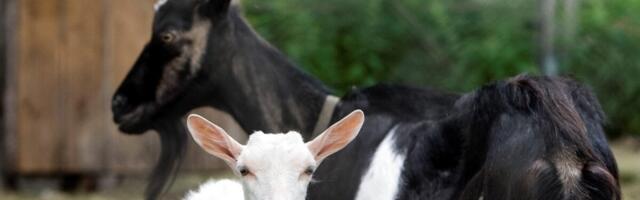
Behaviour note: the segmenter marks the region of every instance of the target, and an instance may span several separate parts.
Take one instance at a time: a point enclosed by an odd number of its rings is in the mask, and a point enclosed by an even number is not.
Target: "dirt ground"
[[[138,178],[130,178],[125,180],[115,188],[89,194],[77,193],[79,194],[67,194],[51,190],[27,191],[18,193],[12,192],[4,192],[0,191],[0,196],[2,200],[135,200],[142,199],[142,192],[144,189],[144,179]],[[640,200],[640,141],[625,140],[614,143],[612,147],[618,162],[621,174],[621,182],[624,200]],[[181,174],[173,186],[164,199],[180,199],[190,189],[196,188],[199,184],[204,182],[209,178],[232,178],[229,172],[223,171],[208,175],[196,174]]]

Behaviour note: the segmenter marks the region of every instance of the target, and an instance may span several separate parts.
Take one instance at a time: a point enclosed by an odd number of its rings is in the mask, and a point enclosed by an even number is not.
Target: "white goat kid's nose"
[[[272,186],[268,192],[269,196],[268,200],[304,200],[304,195],[301,196],[299,193],[300,193],[299,188],[297,188],[287,184],[280,184],[276,185],[272,185]]]

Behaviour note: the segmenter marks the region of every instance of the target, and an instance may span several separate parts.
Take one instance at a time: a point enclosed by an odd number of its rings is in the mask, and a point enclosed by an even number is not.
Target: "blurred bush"
[[[537,59],[539,45],[537,39],[539,1],[525,0],[453,0],[449,1],[429,0],[289,0],[243,0],[244,8],[248,18],[261,35],[287,53],[294,61],[341,93],[349,89],[352,85],[365,86],[380,82],[392,82],[428,86],[461,92],[470,91],[485,83],[523,73],[540,74]],[[634,113],[640,110],[640,103],[634,102],[640,95],[640,57],[634,55],[640,53],[640,9],[640,0],[596,0],[582,1],[578,0],[577,19],[572,25],[562,21],[562,1],[558,1],[557,27],[576,26],[576,32],[567,38],[558,31],[557,47],[561,73],[571,75],[592,86],[597,93],[609,117],[611,136],[625,134],[640,134],[640,116]]]
[[[579,31],[574,41],[565,64],[564,72],[575,75],[578,79],[587,83],[594,88],[609,118],[610,127],[610,133],[617,135],[633,135],[640,136],[640,110],[640,0],[618,0],[614,1],[600,0],[585,1],[581,9]]]

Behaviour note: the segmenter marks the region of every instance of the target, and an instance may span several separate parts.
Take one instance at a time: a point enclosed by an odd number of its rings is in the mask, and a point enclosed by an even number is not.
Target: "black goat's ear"
[[[211,17],[223,15],[227,13],[230,8],[232,1],[233,0],[200,0],[200,4],[199,9],[201,13],[205,16],[207,16]]]

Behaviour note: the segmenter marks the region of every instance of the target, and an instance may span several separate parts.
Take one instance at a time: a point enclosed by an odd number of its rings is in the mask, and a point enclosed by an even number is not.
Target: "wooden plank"
[[[61,95],[61,113],[63,121],[60,140],[65,144],[59,163],[61,171],[80,173],[100,170],[105,165],[106,151],[110,146],[102,141],[106,140],[107,124],[103,123],[107,120],[109,111],[103,106],[108,103],[104,97],[103,78],[104,46],[104,15],[101,0],[97,0],[90,4],[85,0],[66,0],[60,6],[65,11],[61,19],[61,30],[64,30],[62,62],[60,68],[63,74],[59,79],[60,89],[56,92]]]
[[[92,4],[82,0],[56,0],[43,2],[35,0],[20,1],[20,21],[19,38],[20,44],[18,80],[18,104],[17,141],[18,145],[17,170],[21,173],[30,173],[43,174],[64,172],[81,173],[100,170],[106,155],[105,151],[106,123],[107,111],[103,105],[107,103],[103,97],[102,74],[103,68],[103,10],[99,4]]]
[[[6,73],[5,75],[6,63],[6,35],[5,28],[7,17],[7,13],[5,9],[6,1],[4,0],[0,0],[0,94],[5,94],[5,87],[6,79],[5,81]],[[0,113],[0,130],[2,130],[0,133],[0,172],[5,171],[5,166],[7,162],[6,157],[6,139],[5,114],[4,110],[6,105],[2,104],[0,107],[1,112]],[[4,179],[2,174],[0,174],[0,178]],[[2,183],[0,183],[0,187],[2,187]]]
[[[19,2],[20,15],[18,35],[20,52],[18,60],[17,85],[18,100],[17,127],[17,168],[24,173],[34,173],[54,171],[58,168],[54,165],[60,161],[60,151],[64,146],[60,133],[64,130],[60,116],[62,101],[61,96],[58,92],[60,83],[58,78],[61,76],[62,52],[60,41],[65,30],[60,30],[60,20],[63,10],[59,9],[60,0],[41,1],[37,0],[23,0]]]
[[[15,143],[17,135],[17,128],[16,123],[17,119],[16,115],[17,101],[17,79],[15,75],[17,70],[17,58],[16,54],[17,50],[17,30],[16,30],[18,19],[17,8],[17,4],[16,0],[4,0],[3,19],[4,34],[5,44],[5,78],[6,87],[4,88],[3,103],[3,120],[4,130],[3,137],[4,139],[2,149],[3,147],[3,168],[8,172],[15,168],[15,160],[17,148]]]

